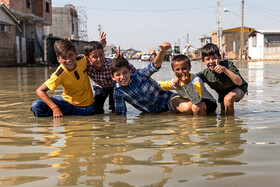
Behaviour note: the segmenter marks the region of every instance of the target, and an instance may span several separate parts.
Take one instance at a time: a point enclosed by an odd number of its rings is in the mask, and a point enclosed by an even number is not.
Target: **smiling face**
[[[112,79],[122,86],[127,86],[129,83],[131,74],[132,74],[131,70],[130,70],[126,67],[121,67],[120,69],[113,73],[113,75],[111,75]]]
[[[221,59],[220,58],[217,54],[216,54],[209,56],[205,56],[203,60],[202,61],[212,72],[216,66],[217,65],[218,65]]]
[[[96,50],[92,50],[89,55],[88,58],[91,63],[92,63],[93,67],[97,70],[101,70],[103,66],[104,58],[104,54],[103,49],[94,49]]]
[[[178,77],[182,77],[183,73],[186,77],[189,77],[189,73],[191,69],[191,65],[190,67],[189,64],[184,60],[180,60],[182,61],[177,61],[173,62],[173,66],[172,67],[174,72],[176,76],[176,77],[180,78]]]
[[[69,71],[73,71],[76,67],[76,59],[77,55],[74,51],[70,50],[69,50],[64,54],[63,54],[57,58],[58,62],[64,66],[64,68],[65,68]]]

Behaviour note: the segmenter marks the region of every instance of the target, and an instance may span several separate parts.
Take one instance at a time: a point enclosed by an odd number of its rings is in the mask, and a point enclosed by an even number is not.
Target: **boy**
[[[185,113],[189,114],[206,116],[207,114],[215,112],[217,106],[216,101],[213,97],[208,91],[205,87],[202,81],[199,77],[195,75],[190,73],[191,69],[191,63],[188,57],[184,55],[178,55],[173,58],[171,65],[172,69],[175,74],[175,79],[163,82],[160,81],[160,84],[163,90],[176,90],[178,95],[185,99],[179,105],[178,110]]]
[[[213,89],[218,93],[219,97],[218,102],[221,103],[221,111],[227,115],[234,115],[234,102],[239,102],[244,96],[247,91],[248,84],[241,76],[238,69],[234,66],[233,62],[227,60],[221,61],[221,56],[218,48],[215,44],[209,43],[202,47],[201,51],[202,57],[202,62],[208,67],[201,72],[196,74]]]
[[[117,115],[126,115],[127,111],[125,101],[129,103],[139,110],[142,111],[152,113],[157,113],[169,111],[174,109],[178,104],[178,98],[174,98],[174,93],[170,91],[163,91],[157,82],[151,78],[152,74],[158,71],[163,61],[166,51],[171,47],[168,42],[164,42],[163,44],[159,46],[161,49],[154,60],[146,67],[140,70],[133,74],[129,66],[128,61],[124,58],[119,56],[111,61],[110,67],[111,75],[112,79],[116,81],[116,84],[114,90],[114,95]]]
[[[49,116],[53,115],[54,118],[61,117],[64,115],[90,115],[94,114],[94,99],[88,76],[86,71],[87,65],[87,61],[85,55],[77,56],[75,48],[72,42],[68,40],[57,40],[54,45],[54,49],[57,56],[57,59],[60,65],[47,81],[40,86],[36,91],[37,95],[41,98],[33,102],[31,106],[31,110],[36,117],[42,117]],[[63,88],[63,92],[62,96],[56,97],[49,97],[47,93],[48,89],[54,91],[61,84]]]
[[[100,113],[104,113],[104,103],[109,94],[109,109],[115,112],[114,100],[113,95],[113,89],[115,85],[115,81],[112,80],[110,72],[109,65],[111,63],[111,59],[107,58],[104,57],[104,52],[103,50],[104,44],[101,44],[102,38],[101,36],[100,42],[94,41],[90,42],[84,47],[84,51],[86,56],[88,60],[87,70],[88,72],[88,76],[94,81],[93,88],[95,91],[95,113],[100,114]],[[130,67],[132,71],[133,72],[137,71],[136,70],[134,66],[130,64]],[[104,43],[104,38],[103,41]]]

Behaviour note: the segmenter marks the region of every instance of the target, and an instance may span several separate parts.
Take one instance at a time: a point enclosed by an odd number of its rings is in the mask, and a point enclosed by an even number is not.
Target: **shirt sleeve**
[[[228,61],[228,69],[234,73],[235,74],[240,76],[239,70],[238,70],[232,61]]]
[[[123,95],[118,89],[114,89],[114,97],[115,103],[116,115],[126,115],[127,110],[126,105],[124,100]]]
[[[169,80],[165,81],[159,81],[159,82],[161,89],[165,91],[169,90],[173,90],[174,88],[173,87],[172,80]]]
[[[149,64],[149,65],[142,69],[138,71],[139,73],[147,77],[151,77],[155,72],[159,71],[160,67],[156,69],[155,67],[154,69],[153,62],[152,62],[150,63]]]
[[[53,73],[49,79],[45,82],[45,84],[51,91],[55,91],[55,90],[61,83],[61,79]]]
[[[131,64],[129,64],[130,68],[132,72],[132,74],[136,72],[138,70]]]
[[[203,83],[198,77],[194,79],[195,80],[191,82],[187,85],[182,85],[183,90],[188,94],[190,100],[193,104],[197,104],[201,101],[202,97],[202,85]]]

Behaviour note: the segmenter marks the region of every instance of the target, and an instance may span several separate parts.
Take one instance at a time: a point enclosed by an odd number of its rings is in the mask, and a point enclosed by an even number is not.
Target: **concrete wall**
[[[45,35],[49,35],[51,34],[52,36],[59,37],[63,38],[64,36],[68,38],[75,39],[79,39],[78,34],[78,21],[77,12],[71,8],[69,7],[53,7],[52,12],[52,26],[48,26],[44,27],[44,33]]]

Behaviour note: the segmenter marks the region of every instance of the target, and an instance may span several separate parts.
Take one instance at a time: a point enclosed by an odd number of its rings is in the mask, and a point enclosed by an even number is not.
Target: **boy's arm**
[[[126,115],[127,109],[126,110],[126,105],[122,95],[121,92],[116,89],[115,88],[114,93],[115,107],[116,111],[116,115]]]
[[[54,118],[59,117],[63,117],[63,115],[60,109],[50,98],[46,92],[50,89],[44,84],[46,83],[42,84],[36,91],[36,94],[53,110],[53,116]]]
[[[155,67],[156,69],[160,67],[161,66],[163,61],[164,61],[164,59],[166,52],[170,47],[171,49],[171,47],[170,43],[166,42],[165,42],[159,46],[161,48],[157,55],[156,56],[153,62],[154,69]]]
[[[166,91],[169,90],[173,90],[174,89],[172,85],[172,80],[169,80],[165,81],[159,81],[159,84],[162,90]]]
[[[182,85],[183,90],[186,92],[190,100],[193,104],[198,104],[202,99],[202,86],[203,82],[197,77],[199,79],[196,79],[193,81],[186,85]]]
[[[216,68],[215,66],[214,71],[218,73],[218,74],[225,73],[232,81],[234,83],[239,86],[242,85],[242,80],[240,76],[231,71],[225,67],[219,64],[216,64]]]

